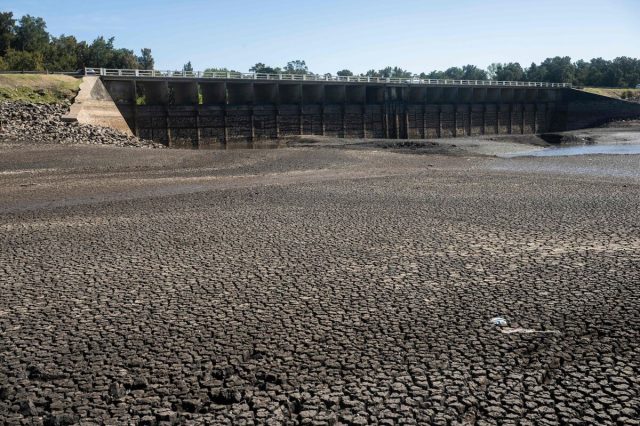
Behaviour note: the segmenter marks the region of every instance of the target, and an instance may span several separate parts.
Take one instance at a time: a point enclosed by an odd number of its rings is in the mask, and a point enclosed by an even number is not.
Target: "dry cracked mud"
[[[516,159],[408,155],[385,151],[320,148],[211,152],[123,149],[95,146],[0,146],[0,424],[389,424],[640,424],[640,184],[638,156]],[[506,333],[489,321],[499,315],[512,326],[550,333]]]

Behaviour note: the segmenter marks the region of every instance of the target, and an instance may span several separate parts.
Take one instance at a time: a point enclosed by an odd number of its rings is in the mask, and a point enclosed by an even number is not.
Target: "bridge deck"
[[[354,76],[341,76],[306,74],[266,74],[260,73],[171,71],[124,69],[87,68],[84,73],[100,75],[103,79],[116,80],[148,80],[195,81],[204,82],[213,80],[254,83],[337,83],[410,85],[496,87],[529,87],[558,88],[572,88],[570,83],[556,83],[512,81],[472,80],[440,79],[423,79],[416,77],[401,78]]]

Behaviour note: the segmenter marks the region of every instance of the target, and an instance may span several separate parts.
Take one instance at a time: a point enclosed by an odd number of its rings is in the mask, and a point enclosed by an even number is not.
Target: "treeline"
[[[138,57],[133,50],[114,47],[114,38],[97,37],[93,42],[79,41],[73,36],[61,35],[57,37],[50,35],[47,30],[45,21],[41,18],[25,15],[18,20],[14,19],[12,12],[0,12],[0,70],[59,71],[71,71],[87,67],[153,69],[154,61],[149,48],[142,48]]]
[[[114,47],[114,38],[98,37],[90,43],[78,40],[73,36],[61,35],[57,37],[50,35],[42,18],[25,15],[18,20],[14,19],[12,12],[0,12],[0,70],[59,71],[71,71],[87,67],[135,69],[154,69],[154,61],[150,49],[144,47],[137,56],[133,50]],[[569,56],[548,58],[538,64],[534,63],[525,68],[516,62],[491,64],[486,70],[473,65],[417,73],[398,67],[388,67],[378,70],[372,69],[361,75],[375,77],[438,79],[493,80],[508,81],[530,81],[571,83],[577,86],[622,87],[632,88],[640,84],[640,59],[621,57],[610,60],[595,58],[588,61],[580,60],[573,62]],[[281,67],[275,67],[259,63],[250,68],[249,72],[277,74],[312,74],[304,60],[294,60]],[[336,73],[340,76],[354,76],[353,72],[344,68]],[[210,68],[205,71],[231,71],[226,68]],[[184,65],[184,71],[192,71],[191,62]]]
[[[525,69],[518,63],[493,63],[486,70],[473,65],[467,65],[460,67],[452,67],[442,71],[438,70],[434,71],[417,73],[398,67],[388,67],[378,70],[371,69],[365,73],[357,75],[372,77],[437,79],[514,81],[530,81],[564,83],[571,83],[578,86],[615,87],[633,88],[640,84],[640,59],[625,57],[620,57],[610,60],[595,58],[588,61],[580,60],[573,62],[569,56],[548,58],[538,64],[534,63]],[[284,68],[266,66],[260,62],[251,68],[249,72],[271,73],[312,74],[303,60],[290,61]],[[353,72],[344,68],[336,73],[340,76],[354,76]]]

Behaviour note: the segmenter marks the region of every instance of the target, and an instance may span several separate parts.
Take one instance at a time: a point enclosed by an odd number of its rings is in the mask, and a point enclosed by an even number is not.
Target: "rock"
[[[216,404],[227,405],[241,402],[243,399],[241,392],[238,390],[228,389],[223,389],[213,390],[211,394],[211,400]]]
[[[187,411],[191,413],[195,413],[195,412],[199,411],[202,406],[202,404],[200,400],[194,399],[189,399],[187,400],[183,400],[182,403],[183,408]]]
[[[148,384],[147,379],[144,377],[140,376],[136,378],[135,378],[132,385],[132,389],[135,390],[139,390],[147,388]]]
[[[139,425],[151,426],[155,426],[157,423],[156,418],[153,416],[145,416],[143,417],[142,417],[139,423]]]
[[[44,426],[68,426],[73,425],[78,423],[78,418],[70,414],[64,413],[62,414],[58,414],[52,415],[46,418],[44,422]]]
[[[122,384],[116,383],[112,383],[109,388],[109,395],[114,399],[119,399],[123,398],[126,394],[126,390],[124,386]]]
[[[20,405],[20,413],[24,415],[25,416],[37,416],[38,414],[37,409],[35,405],[32,400],[28,399],[26,400],[21,402]]]
[[[165,146],[152,141],[144,140],[121,133],[114,129],[62,121],[62,116],[68,112],[69,104],[38,104],[4,101],[0,103],[0,138],[12,142],[20,143],[65,144],[91,144],[154,148],[164,148]]]

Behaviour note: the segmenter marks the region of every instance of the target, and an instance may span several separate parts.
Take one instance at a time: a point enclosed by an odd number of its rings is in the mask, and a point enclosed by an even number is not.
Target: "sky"
[[[346,68],[358,73],[396,65],[417,73],[471,64],[484,68],[494,62],[519,62],[524,66],[555,56],[571,56],[574,60],[598,57],[609,59],[619,56],[640,57],[640,0],[489,0],[475,1],[385,0],[296,0],[259,1],[253,0],[126,0],[0,0],[0,11],[13,11],[15,17],[27,14],[44,18],[52,35],[74,35],[80,39],[90,41],[101,35],[114,36],[116,46],[138,51],[143,47],[151,48],[157,69],[180,69],[189,60],[196,71],[211,67],[224,67],[245,72],[258,61],[273,66],[284,66],[289,60],[303,59],[314,73],[333,73]]]

